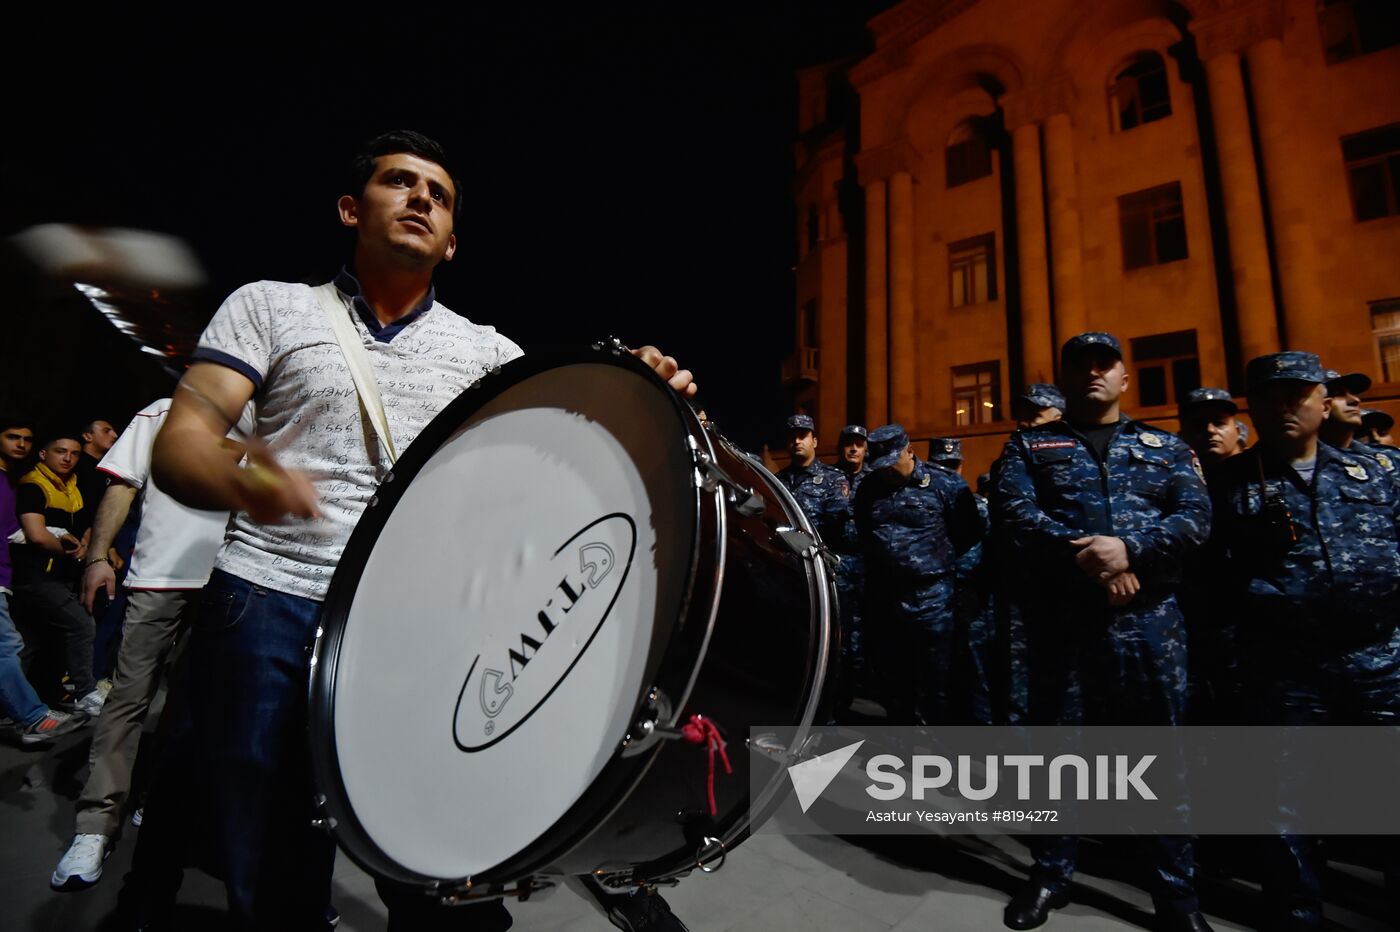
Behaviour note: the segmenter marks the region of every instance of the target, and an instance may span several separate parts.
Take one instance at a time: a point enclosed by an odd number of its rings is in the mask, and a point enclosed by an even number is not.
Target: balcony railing
[[[803,347],[798,349],[783,362],[783,379],[785,383],[792,383],[802,381],[814,383],[818,381],[820,364],[819,359],[820,349],[813,347]]]

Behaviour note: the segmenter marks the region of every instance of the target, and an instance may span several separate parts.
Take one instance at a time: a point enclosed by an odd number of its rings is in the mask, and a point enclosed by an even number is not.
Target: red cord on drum
[[[711,817],[717,816],[717,806],[714,787],[715,779],[715,757],[717,751],[727,774],[732,774],[732,768],[725,749],[725,744],[716,725],[710,720],[699,714],[694,714],[681,729],[683,740],[696,745],[708,744],[708,765],[707,788],[709,808]]]

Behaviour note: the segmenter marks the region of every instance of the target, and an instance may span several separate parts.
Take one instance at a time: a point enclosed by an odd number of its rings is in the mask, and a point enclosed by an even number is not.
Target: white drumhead
[[[692,555],[696,508],[688,453],[671,398],[636,373],[614,365],[579,364],[546,371],[502,392],[443,444],[403,490],[360,573],[337,658],[332,729],[348,804],[371,839],[391,860],[416,873],[443,879],[473,876],[499,865],[536,841],[575,803],[615,755],[678,614]]]

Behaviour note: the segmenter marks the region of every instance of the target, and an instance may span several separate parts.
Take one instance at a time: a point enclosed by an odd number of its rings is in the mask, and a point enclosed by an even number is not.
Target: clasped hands
[[[1126,545],[1120,538],[1101,535],[1095,535],[1071,540],[1070,545],[1080,548],[1075,557],[1075,562],[1084,573],[1104,587],[1108,594],[1110,606],[1121,607],[1129,603],[1141,588],[1140,580],[1129,567],[1129,558]]]

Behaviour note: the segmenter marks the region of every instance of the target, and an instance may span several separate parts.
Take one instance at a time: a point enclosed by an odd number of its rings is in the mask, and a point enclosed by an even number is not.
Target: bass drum
[[[322,819],[351,858],[370,872],[452,898],[524,893],[550,875],[593,874],[612,886],[651,882],[718,865],[786,781],[780,762],[744,750],[751,726],[782,726],[800,742],[816,715],[837,632],[834,587],[811,528],[790,494],[758,461],[707,429],[654,372],[615,343],[564,355],[524,357],[487,376],[447,407],[402,455],[353,533],[330,588],[311,663],[310,750]],[[707,748],[679,738],[694,713],[713,721],[726,740],[733,774],[711,773]]]

